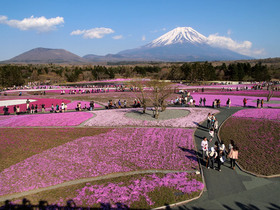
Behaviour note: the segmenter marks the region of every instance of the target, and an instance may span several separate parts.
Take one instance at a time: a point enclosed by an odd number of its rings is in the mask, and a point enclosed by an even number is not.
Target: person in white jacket
[[[206,137],[204,137],[201,143],[201,144],[202,153],[203,161],[205,161],[205,157],[207,157],[207,154],[206,154],[208,150],[208,141]]]

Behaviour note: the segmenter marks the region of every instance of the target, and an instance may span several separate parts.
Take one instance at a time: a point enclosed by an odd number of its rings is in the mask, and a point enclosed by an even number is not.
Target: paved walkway
[[[226,210],[237,209],[257,210],[268,209],[272,210],[280,209],[280,177],[268,179],[264,178],[259,178],[242,172],[236,166],[236,170],[229,169],[231,168],[228,160],[221,168],[221,172],[211,169],[207,169],[202,161],[202,167],[205,179],[206,185],[205,191],[200,198],[184,205],[171,208],[174,209],[191,209],[195,210],[212,209],[218,210],[219,209],[228,209]],[[202,147],[200,145],[204,136],[209,137],[207,126],[207,122],[205,120],[198,128],[195,133],[195,139],[198,150]],[[220,108],[220,113],[216,115],[216,117],[221,125],[229,116],[242,108]],[[216,136],[210,144],[212,147],[217,139]],[[201,150],[199,154],[201,160]]]

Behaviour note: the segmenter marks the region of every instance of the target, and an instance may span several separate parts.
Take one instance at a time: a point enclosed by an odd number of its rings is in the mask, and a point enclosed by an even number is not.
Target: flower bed
[[[140,111],[143,109],[117,109],[109,110],[95,111],[96,116],[88,121],[83,125],[88,126],[105,126],[103,127],[110,126],[116,127],[129,126],[136,126],[159,127],[197,127],[197,124],[205,120],[208,113],[218,113],[218,110],[194,108],[169,108],[172,109],[181,109],[186,110],[190,112],[187,116],[179,118],[166,120],[153,120],[155,121],[145,120],[133,119],[126,116],[126,113],[133,111]],[[165,114],[163,112],[159,114]]]
[[[45,98],[28,98],[32,101],[28,104],[30,104],[30,109],[33,103],[34,107],[37,103],[38,107],[38,111],[41,111],[41,105],[44,104],[46,109],[50,108],[52,104],[55,106],[57,104],[61,105],[62,102],[67,103],[71,102],[70,101],[70,100],[59,99]],[[25,102],[24,103],[19,105],[21,113],[26,111],[26,101],[27,99],[24,99],[20,98],[20,100],[25,100]],[[13,113],[14,103],[9,106],[8,106],[10,114],[11,113]],[[3,113],[3,107],[0,107],[0,113]],[[11,104],[14,101],[18,100],[17,99],[13,99],[13,100],[11,100]],[[8,103],[10,100],[7,100]]]
[[[41,114],[19,115],[14,116],[7,119],[3,120],[0,121],[0,127],[10,127],[41,126],[76,126],[87,120],[92,117],[93,117],[93,114],[88,112],[69,112],[67,113],[61,113]]]
[[[105,128],[88,128],[78,127],[44,128],[40,127],[36,128],[32,127],[25,127],[23,128],[0,128],[1,137],[0,140],[0,163],[0,171],[26,159],[27,158],[40,153],[46,150],[59,146],[63,144],[81,137],[99,135],[97,134],[105,133],[111,129]],[[0,119],[4,117],[6,116],[1,116]]]
[[[221,101],[221,106],[226,106],[226,102],[229,97],[231,101],[231,106],[243,106],[243,99],[246,98],[247,100],[247,106],[257,107],[256,106],[256,100],[259,99],[264,99],[264,107],[280,107],[280,98],[272,98],[269,100],[274,101],[279,101],[279,103],[267,103],[266,101],[266,97],[259,97],[249,96],[243,97],[245,96],[229,95],[231,96],[225,94],[223,95],[212,95],[208,94],[192,93],[191,95],[196,102],[197,106],[199,103],[200,98],[206,98],[206,106],[212,106],[212,102],[216,99],[220,99]]]
[[[209,90],[211,91],[206,91],[202,93],[200,92],[198,93],[204,94],[221,95],[234,95],[247,96],[264,97],[266,98],[269,93],[269,91],[267,90],[250,90],[232,91],[213,91]],[[280,97],[280,91],[274,91],[273,93],[273,97]]]
[[[77,206],[84,208],[94,208],[98,209],[104,207],[102,204],[110,205],[111,208],[122,209],[126,207],[133,209],[148,209],[155,208],[159,206],[163,206],[167,203],[170,204],[188,200],[199,196],[204,186],[202,182],[201,176],[194,173],[179,172],[177,173],[172,173],[138,174],[98,180],[86,183],[82,183],[45,191],[30,195],[25,196],[32,204],[36,204],[43,198],[48,201],[49,204],[57,204],[60,206],[64,206],[68,200],[73,200]],[[23,198],[12,200],[13,203],[19,203]]]
[[[279,138],[280,122],[262,119],[246,119],[238,117],[232,117],[227,120],[225,124],[221,127],[220,134],[221,139],[228,145],[231,139],[235,141],[239,148],[239,158],[238,163],[247,170],[258,174],[269,175],[276,174],[280,174],[280,167],[279,163],[280,161]]]
[[[248,118],[265,119],[272,120],[276,120],[280,121],[280,109],[248,109],[245,109],[241,110],[232,115],[232,116],[237,117]]]
[[[77,194],[73,199],[78,206],[83,206],[89,207],[101,203],[110,203],[112,208],[117,208],[116,203],[120,203],[129,207],[134,208],[142,208],[145,206],[137,206],[136,202],[140,202],[140,198],[144,198],[145,201],[150,207],[163,206],[166,198],[161,198],[162,203],[155,202],[151,193],[156,190],[160,190],[160,188],[166,188],[176,190],[178,194],[184,195],[185,194],[191,194],[194,192],[200,192],[204,187],[203,183],[194,179],[191,175],[186,172],[182,172],[180,173],[169,173],[160,177],[155,174],[145,176],[139,179],[134,179],[130,181],[129,185],[122,182],[118,183],[97,184],[93,184],[87,183],[87,185],[80,189],[76,190]],[[173,202],[176,202],[175,198]]]
[[[0,174],[1,186],[0,195],[2,195],[30,190],[55,185],[67,181],[88,177],[94,177],[119,172],[154,169],[177,170],[198,170],[198,164],[195,153],[195,149],[193,137],[193,130],[181,129],[151,128],[126,128],[122,129],[114,129],[106,133],[88,137],[83,137],[76,140],[48,150],[30,157],[22,161],[3,170]]]

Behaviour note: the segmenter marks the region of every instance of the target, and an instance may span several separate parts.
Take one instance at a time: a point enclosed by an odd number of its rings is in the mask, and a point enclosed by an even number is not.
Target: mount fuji
[[[139,48],[132,49],[119,52],[117,55],[123,59],[132,60],[155,61],[170,61],[174,62],[183,61],[206,61],[227,60],[231,60],[252,59],[251,57],[240,54],[227,49],[223,48],[214,47],[208,44],[208,38],[196,31],[190,27],[179,27],[170,31],[156,39],[146,45]]]

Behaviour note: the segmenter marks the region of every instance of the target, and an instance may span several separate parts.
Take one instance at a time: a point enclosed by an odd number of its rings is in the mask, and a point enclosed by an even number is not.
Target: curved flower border
[[[153,121],[134,119],[124,116],[128,112],[137,110],[141,111],[141,109],[119,109],[107,110],[93,111],[97,116],[89,120],[83,126],[100,126],[105,127],[107,126],[112,127],[133,126],[137,126],[144,127],[142,126],[151,127],[175,127],[177,128],[182,127],[186,127],[193,128],[198,126],[198,124],[206,119],[208,113],[215,114],[219,112],[218,110],[209,109],[201,108],[167,108],[170,109],[182,109],[187,110],[190,112],[187,116],[180,118],[165,120],[159,120]]]

